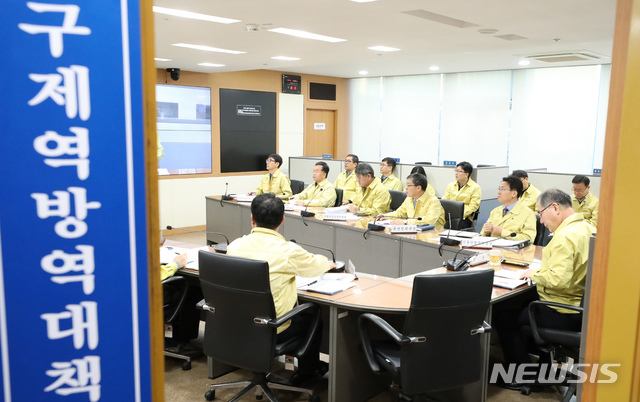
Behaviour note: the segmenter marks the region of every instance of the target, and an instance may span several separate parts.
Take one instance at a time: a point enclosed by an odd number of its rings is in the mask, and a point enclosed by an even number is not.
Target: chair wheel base
[[[532,390],[528,385],[524,385],[520,390],[520,393],[523,395],[529,396],[531,394]]]
[[[215,390],[210,390],[205,393],[205,399],[208,401],[213,401],[215,398]]]
[[[190,361],[186,361],[182,363],[182,370],[185,371],[191,370],[191,363]]]

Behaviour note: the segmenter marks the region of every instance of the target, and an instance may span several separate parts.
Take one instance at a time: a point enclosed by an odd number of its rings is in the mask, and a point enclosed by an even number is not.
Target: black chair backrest
[[[444,199],[440,199],[440,202],[445,212],[445,223],[444,228],[447,229],[458,230],[464,215],[464,202]]]
[[[493,284],[493,269],[483,269],[437,275],[418,275],[414,279],[412,299],[403,334],[407,336],[426,336],[426,341],[406,344],[401,347],[401,378],[403,391],[408,394],[416,394],[453,388],[479,380],[481,373],[481,335],[471,335],[471,330],[482,326],[490,304]]]
[[[493,167],[496,165],[486,164],[479,164],[478,163],[477,168],[489,167]]]
[[[303,191],[305,186],[304,187],[304,182],[299,180],[294,180],[292,179],[291,181],[290,179],[292,192],[294,195],[299,193]]]
[[[203,351],[206,355],[222,362],[256,372],[269,372],[275,355],[276,328],[254,322],[254,318],[272,319],[276,317],[269,281],[269,264],[265,261],[253,260],[204,251],[199,251],[200,281],[206,305],[216,310],[214,312],[206,311],[206,325]]]
[[[406,198],[406,193],[402,191],[393,190],[389,190],[390,196],[391,196],[390,211],[394,211],[400,207]]]
[[[415,162],[415,165],[432,165],[432,163],[430,162]]]
[[[188,289],[188,284],[185,277],[178,276],[174,276],[164,280],[162,283],[163,287],[163,304],[164,324],[172,324],[180,312],[184,303]]]
[[[549,230],[540,221],[540,216],[536,214],[536,236],[534,241],[534,245],[543,246],[547,245],[546,244],[546,240],[549,234]]]
[[[343,189],[335,189],[337,197],[336,196],[336,201],[334,205],[336,207],[341,205],[343,200]]]

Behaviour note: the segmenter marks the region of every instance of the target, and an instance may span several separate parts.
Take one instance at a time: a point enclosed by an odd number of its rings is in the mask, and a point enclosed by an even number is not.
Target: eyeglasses
[[[344,162],[347,163],[354,163],[353,160],[351,160],[345,159]]]
[[[406,184],[405,186],[406,188],[413,187],[417,187],[417,185],[410,184]]]
[[[541,210],[536,212],[539,214],[537,215],[541,216],[544,211],[553,205],[553,203],[550,204]]]
[[[456,169],[455,171],[456,173],[460,173],[462,174],[467,173],[463,170],[460,170]]]
[[[498,187],[498,192],[502,192],[511,191],[511,189],[509,188]]]
[[[586,190],[587,192],[587,188],[585,187],[584,189],[580,189],[572,188],[572,192],[576,194],[581,194],[585,192]]]
[[[266,163],[275,162],[273,163],[277,162],[273,159],[269,158],[270,159],[266,159]]]
[[[381,164],[381,167],[386,167],[391,166],[386,164],[382,163],[384,164]]]

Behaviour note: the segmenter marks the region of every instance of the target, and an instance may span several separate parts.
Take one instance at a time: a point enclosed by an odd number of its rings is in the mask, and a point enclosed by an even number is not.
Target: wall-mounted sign
[[[314,130],[326,130],[326,123],[314,123]]]
[[[242,116],[261,116],[261,106],[259,105],[237,105],[236,107],[237,115]]]
[[[456,166],[456,161],[444,161],[443,165],[446,166]]]

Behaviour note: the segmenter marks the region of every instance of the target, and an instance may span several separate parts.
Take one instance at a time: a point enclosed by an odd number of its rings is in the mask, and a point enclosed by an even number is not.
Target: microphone
[[[451,239],[449,238],[452,228],[451,230],[452,222],[451,218],[451,214],[450,212],[448,213],[449,217],[449,227],[447,235],[447,237],[440,237],[440,243],[443,244],[450,246],[458,246],[460,243],[460,241],[455,239]]]
[[[308,211],[308,209],[310,202],[318,196],[324,189],[325,188],[320,188],[320,189],[308,202],[306,206],[305,210],[301,211],[301,216],[304,217],[314,217],[315,215],[315,213],[311,212]]]
[[[336,266],[335,271],[342,270],[344,269],[345,265],[346,264],[342,261],[336,260],[334,252],[330,249],[317,246],[300,242],[294,239],[290,239],[290,242],[292,242],[297,244],[315,248],[322,250],[327,251],[331,254],[332,258],[332,262],[337,265]]]
[[[457,257],[460,252],[464,249],[472,248],[477,246],[483,244],[489,243],[500,239],[504,239],[510,237],[514,237],[518,235],[514,232],[513,232],[505,236],[498,238],[492,238],[486,241],[472,245],[473,246],[462,247],[457,251],[452,260],[448,260],[446,263],[447,270],[454,271],[465,271],[469,268],[468,261],[470,257],[465,258],[456,263]]]
[[[233,197],[229,196],[228,195],[228,183],[229,182],[225,183],[225,194],[221,197],[221,201],[222,200],[226,201],[233,200]]]
[[[174,229],[200,233],[215,234],[219,235],[225,238],[226,243],[218,243],[214,245],[214,251],[226,254],[229,241],[228,237],[223,233],[219,232],[215,232],[203,230],[195,230],[187,228],[175,228],[169,225],[165,227],[168,230],[172,230]]]

